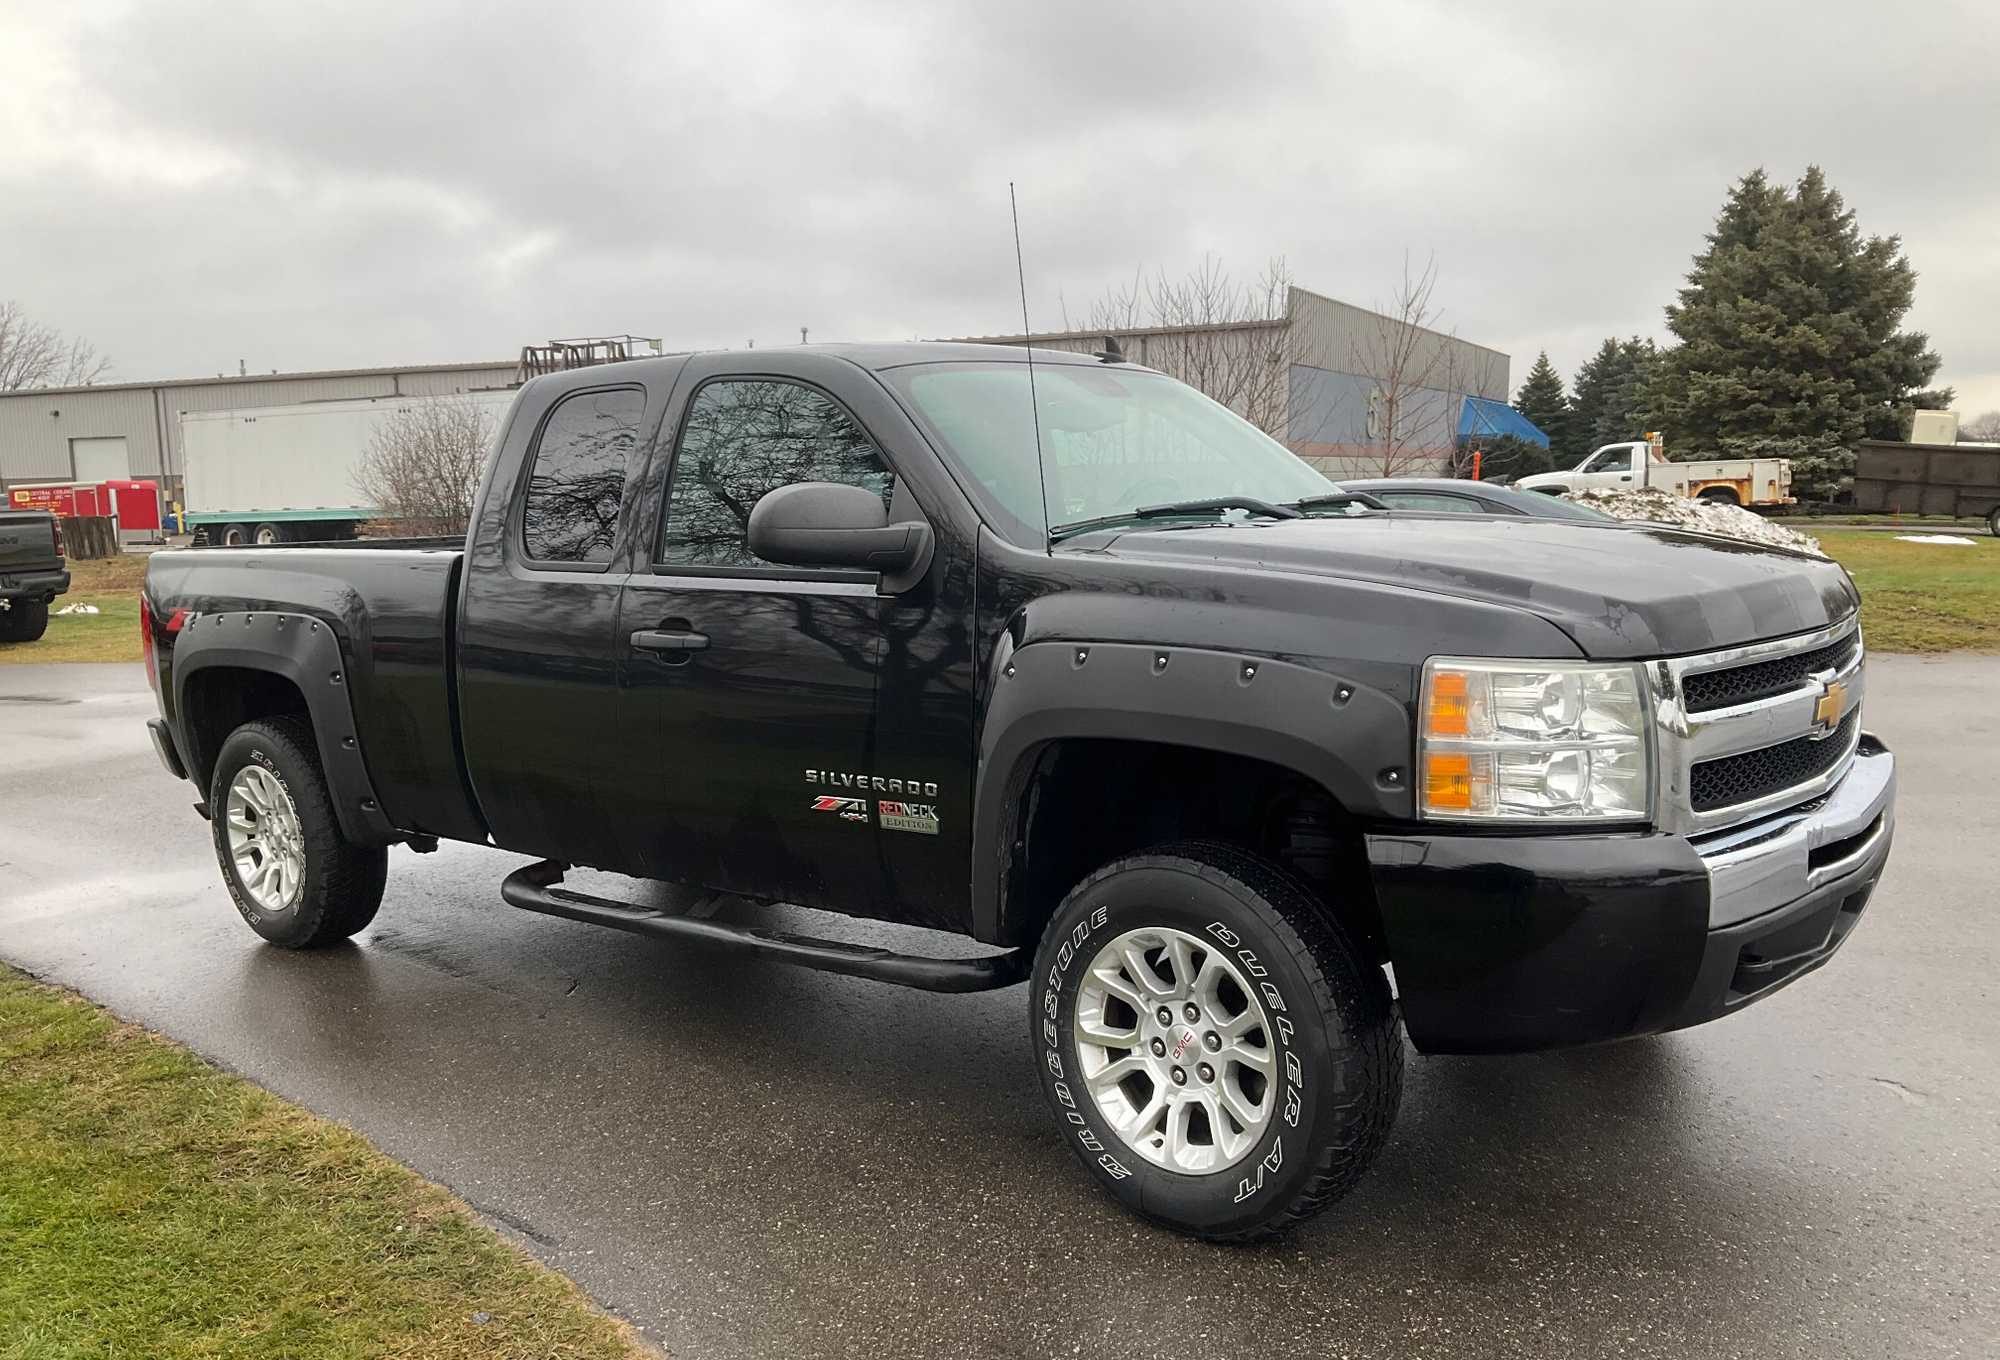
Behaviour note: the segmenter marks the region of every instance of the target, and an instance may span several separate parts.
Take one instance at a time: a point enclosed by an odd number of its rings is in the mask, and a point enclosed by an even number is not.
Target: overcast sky
[[[1757,166],[1786,181],[1820,162],[1869,232],[1900,233],[1920,277],[1912,323],[1930,333],[1965,412],[2000,407],[2000,4],[1822,0],[1801,4],[1063,4],[722,5],[470,4],[132,4],[0,0],[0,296],[100,345],[121,380],[252,371],[500,358],[551,336],[638,332],[680,347],[866,338],[1009,332],[1020,328],[1005,186],[1019,182],[1032,322],[1042,330],[1142,267],[1180,273],[1213,252],[1246,276],[1281,254],[1301,285],[1363,305],[1388,297],[1407,253],[1436,257],[1446,327],[1511,354],[1514,385],[1543,347],[1567,376],[1606,334],[1664,335],[1661,314],[1732,179]]]

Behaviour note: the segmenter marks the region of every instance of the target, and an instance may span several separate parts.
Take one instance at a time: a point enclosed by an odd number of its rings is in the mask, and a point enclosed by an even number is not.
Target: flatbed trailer
[[[2000,538],[2000,445],[1924,444],[1888,441],[1864,441],[1858,446],[1853,508],[1864,513],[1953,516],[1985,519],[1989,531]]]

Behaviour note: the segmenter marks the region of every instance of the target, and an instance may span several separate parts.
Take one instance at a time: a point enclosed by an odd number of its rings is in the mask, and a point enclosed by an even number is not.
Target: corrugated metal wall
[[[512,383],[516,366],[509,362],[461,367],[348,371],[335,373],[252,376],[235,379],[39,391],[0,394],[0,477],[10,482],[69,480],[73,475],[70,440],[124,436],[133,476],[176,478],[181,470],[178,419],[179,412],[272,406],[352,397],[441,394],[504,387]],[[163,441],[169,456],[161,460]]]

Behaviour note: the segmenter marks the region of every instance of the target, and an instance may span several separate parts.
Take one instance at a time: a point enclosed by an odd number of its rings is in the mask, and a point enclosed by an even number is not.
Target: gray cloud
[[[203,372],[489,357],[553,335],[635,330],[687,345],[789,342],[803,323],[819,338],[1002,331],[1017,326],[1005,183],[1019,181],[1035,323],[1055,324],[1059,295],[1075,310],[1141,265],[1180,270],[1213,251],[1247,274],[1281,253],[1304,284],[1363,304],[1388,294],[1406,253],[1437,256],[1448,325],[1515,355],[1515,380],[1543,346],[1567,373],[1605,334],[1651,334],[1731,179],[1759,164],[1784,179],[1821,162],[1870,232],[1900,232],[1922,277],[1913,324],[1930,331],[1967,408],[2000,407],[2000,259],[1992,247],[2000,217],[2000,14],[1988,5],[1827,3],[1795,6],[1270,6],[676,5],[86,6],[0,20],[0,287],[42,319],[97,340],[127,378]]]

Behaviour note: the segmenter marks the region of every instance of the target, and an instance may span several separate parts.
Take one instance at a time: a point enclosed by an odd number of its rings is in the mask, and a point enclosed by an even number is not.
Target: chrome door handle
[[[639,630],[630,634],[630,643],[636,649],[666,652],[705,650],[709,644],[708,635],[690,630],[675,629],[671,630]]]

